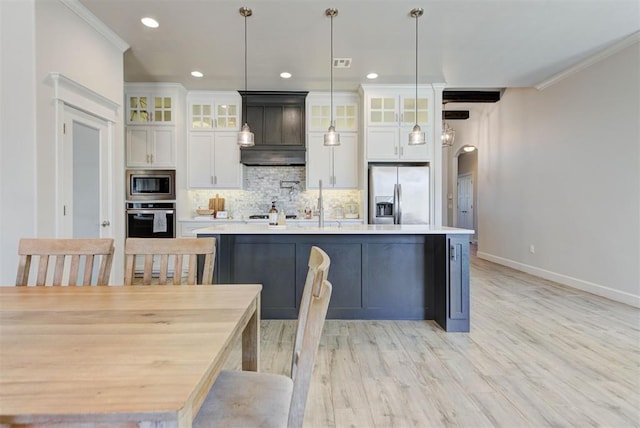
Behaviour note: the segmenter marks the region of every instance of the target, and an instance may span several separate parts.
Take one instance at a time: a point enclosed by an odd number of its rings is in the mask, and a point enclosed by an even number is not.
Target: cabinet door
[[[417,112],[416,109],[416,101],[415,96],[405,96],[401,98],[402,111],[400,116],[401,120],[400,122],[402,126],[412,126],[418,123],[421,127],[429,125],[429,99],[425,97],[419,97],[417,100]],[[417,114],[417,122],[416,119],[416,112]]]
[[[334,121],[337,132],[343,132],[347,131],[356,132],[358,131],[358,121],[357,119],[358,111],[356,102],[341,102],[334,105]]]
[[[216,102],[215,106],[216,124],[216,128],[220,130],[240,130],[240,104],[238,101],[230,100],[227,101],[221,100]]]
[[[213,158],[213,178],[214,187],[221,188],[241,188],[241,176],[240,153],[239,147],[237,143],[237,132],[216,132],[215,136]]]
[[[331,116],[330,106],[330,102],[328,100],[325,102],[315,102],[309,106],[309,116],[308,131],[325,132],[328,128],[330,124]]]
[[[214,183],[212,167],[212,153],[214,141],[214,132],[191,132],[189,135],[189,143],[188,152],[189,160],[188,167],[189,187],[196,188],[212,188]]]
[[[371,126],[398,126],[398,95],[372,95],[367,98],[367,111],[368,125]]]
[[[150,127],[146,126],[127,126],[126,147],[126,163],[128,167],[148,167],[150,164],[150,154],[148,148],[151,138],[151,134]]]
[[[189,127],[193,130],[210,130],[215,127],[214,106],[213,102],[194,101],[189,103]]]
[[[155,167],[175,167],[175,132],[173,127],[151,127],[152,137],[151,164]]]
[[[307,188],[312,188],[317,189],[319,185],[319,180],[322,180],[323,187],[332,187],[332,155],[333,157],[332,148],[324,146],[324,133],[308,133],[307,160],[306,166],[307,174]]]
[[[397,127],[390,127],[384,128],[369,128],[367,131],[367,144],[366,151],[368,160],[395,160],[399,159],[399,132]]]
[[[151,121],[151,104],[152,96],[149,94],[144,94],[136,93],[134,94],[127,94],[127,124],[145,124]]]
[[[352,134],[342,133],[340,137],[341,139],[341,145],[333,148],[333,188],[358,188],[358,143],[357,134]]]
[[[151,118],[154,123],[162,124],[166,124],[173,123],[173,97],[166,95],[158,94],[153,96],[153,105],[152,116]]]

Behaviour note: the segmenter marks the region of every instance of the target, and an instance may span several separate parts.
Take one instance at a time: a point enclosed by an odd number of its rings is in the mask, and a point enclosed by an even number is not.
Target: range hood
[[[241,163],[248,165],[281,166],[288,165],[305,165],[305,99],[308,92],[270,91],[239,91],[243,102],[243,123],[248,123],[254,135],[255,146],[241,148]]]

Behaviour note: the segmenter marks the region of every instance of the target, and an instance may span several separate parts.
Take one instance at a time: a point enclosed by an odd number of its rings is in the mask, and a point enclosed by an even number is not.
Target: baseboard
[[[617,290],[604,286],[543,269],[518,262],[483,252],[478,251],[477,256],[482,259],[486,260],[518,270],[536,276],[603,297],[638,308],[640,308],[640,296],[635,295]]]

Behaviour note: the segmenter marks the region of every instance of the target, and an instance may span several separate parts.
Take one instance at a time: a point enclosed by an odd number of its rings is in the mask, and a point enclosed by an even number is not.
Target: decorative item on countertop
[[[313,214],[311,208],[307,207],[305,207],[304,212],[304,218],[307,219],[312,219]]]
[[[269,211],[269,224],[270,226],[274,226],[278,224],[278,211],[275,206],[275,201],[272,201],[272,205]]]
[[[208,209],[201,207],[197,207],[199,208],[195,210],[197,214],[202,216],[213,215],[215,211],[212,209]]]
[[[285,209],[281,209],[278,215],[278,219],[277,223],[279,226],[283,226],[286,225],[286,216],[284,210]]]
[[[210,198],[209,201],[209,209],[214,211],[213,212],[213,216],[217,218],[217,213],[221,211],[225,211],[225,199],[219,197],[219,194],[216,194],[215,198]]]
[[[357,203],[352,200],[345,204],[345,212],[344,214],[346,219],[357,219],[359,216],[359,208]]]

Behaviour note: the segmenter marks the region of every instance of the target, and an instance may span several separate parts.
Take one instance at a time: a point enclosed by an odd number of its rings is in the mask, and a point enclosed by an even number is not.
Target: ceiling
[[[254,14],[247,19],[248,90],[328,90],[330,75],[330,18],[325,16],[325,8],[336,7],[340,12],[334,19],[334,58],[352,58],[349,69],[334,69],[334,90],[355,90],[360,83],[415,83],[415,19],[408,14],[413,7],[423,7],[424,15],[418,20],[419,36],[419,83],[445,83],[451,88],[495,88],[533,86],[640,30],[640,0],[433,0],[427,1],[383,0],[239,0],[79,0],[83,5],[131,46],[124,56],[124,77],[126,82],[179,82],[188,89],[233,90],[244,89],[244,19],[237,10],[242,6],[250,7]],[[158,29],[150,29],[141,25],[140,19],[149,15],[161,23]],[[294,76],[287,80],[278,77],[281,71],[289,71]],[[364,77],[373,70],[380,76],[371,82]],[[204,72],[204,78],[194,78],[189,74],[193,70]]]

